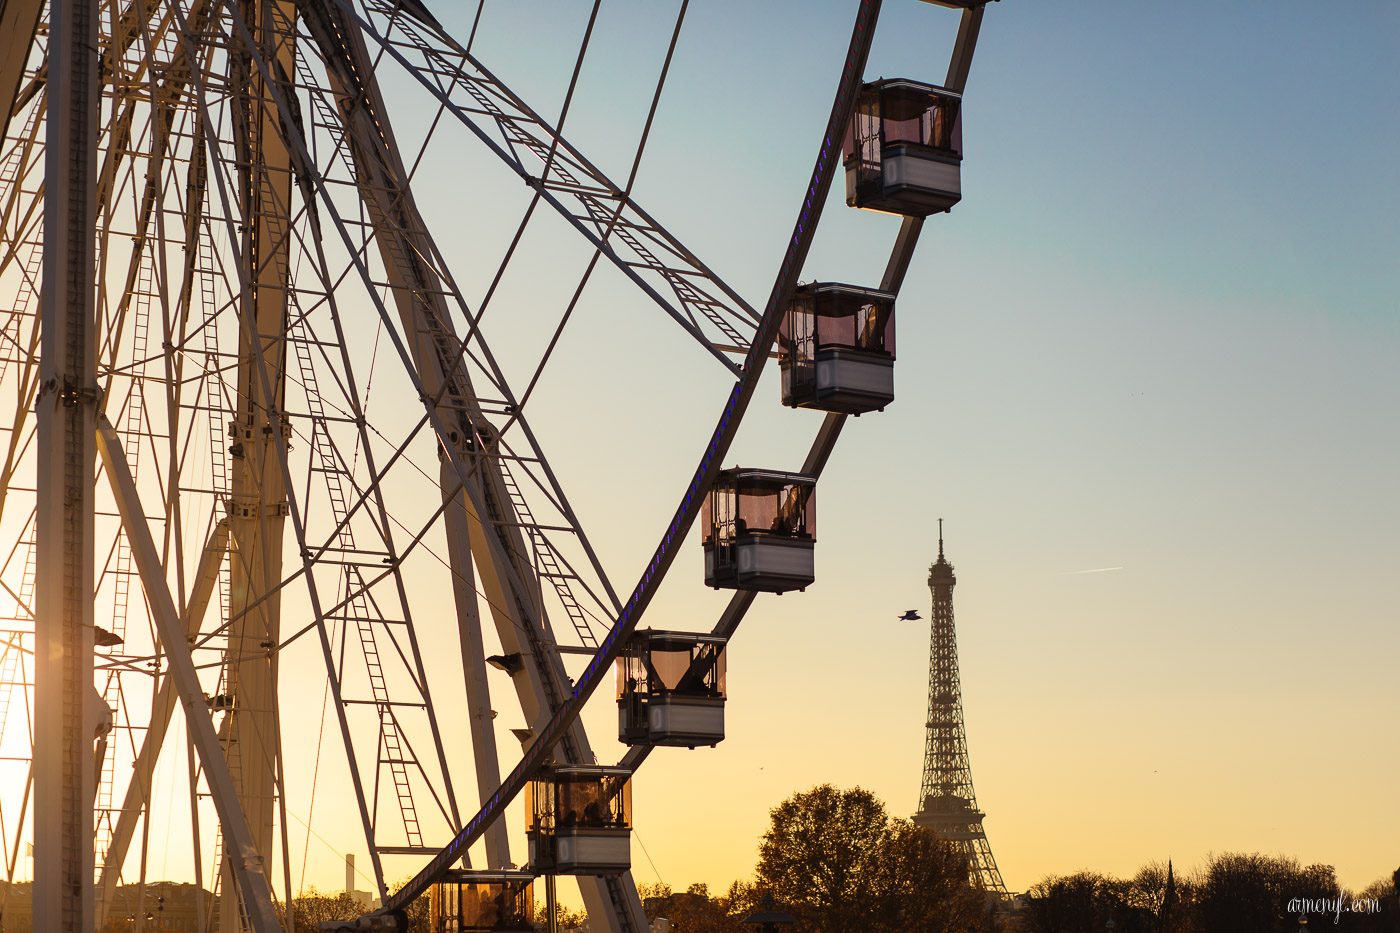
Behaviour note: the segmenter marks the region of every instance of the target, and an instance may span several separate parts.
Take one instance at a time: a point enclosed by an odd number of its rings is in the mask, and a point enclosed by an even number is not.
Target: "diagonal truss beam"
[[[27,64],[43,6],[43,0],[8,0],[0,4],[0,142],[6,137],[9,124],[19,107],[17,101],[21,81]]]
[[[149,805],[154,771],[172,716],[176,699],[173,679],[168,674],[161,679],[152,708],[152,715],[135,762],[131,779],[104,859],[97,894],[99,927],[104,925],[127,852],[139,818]],[[207,608],[219,578],[220,568],[227,549],[229,534],[228,520],[217,521],[204,548],[195,576],[194,586],[183,616],[183,632],[187,643],[198,635]]]
[[[223,749],[213,725],[184,632],[165,578],[165,571],[146,518],[121,442],[110,422],[100,415],[97,422],[97,444],[159,636],[166,649],[170,676],[175,685],[226,840],[226,859],[237,882],[249,922],[256,933],[280,933],[280,925],[273,908],[271,890],[238,796]]]
[[[762,317],[721,279],[545,121],[434,21],[409,17],[395,0],[361,0],[367,15],[361,15],[348,0],[330,0],[358,22],[363,31],[443,105],[444,109],[479,139],[544,200],[737,377],[739,371],[724,353],[747,353]]]

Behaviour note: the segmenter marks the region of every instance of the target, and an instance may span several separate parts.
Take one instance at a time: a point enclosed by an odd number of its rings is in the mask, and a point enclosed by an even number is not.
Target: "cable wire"
[[[571,105],[573,97],[602,0],[595,0],[580,48],[544,166],[540,176],[541,182],[548,177]],[[498,284],[502,278],[531,217],[541,197],[541,189],[537,187],[509,247],[476,314],[476,319],[472,326],[472,332],[477,329]],[[473,38],[475,34],[475,23],[473,29]],[[471,38],[467,46],[469,52]]]
[[[681,6],[639,143],[635,154],[627,182],[612,218],[604,231],[542,358],[516,407],[517,414],[502,428],[502,432],[507,429],[524,408],[563,332],[602,253],[603,248],[616,225],[632,191],[669,69],[681,30],[689,0],[683,0]]]

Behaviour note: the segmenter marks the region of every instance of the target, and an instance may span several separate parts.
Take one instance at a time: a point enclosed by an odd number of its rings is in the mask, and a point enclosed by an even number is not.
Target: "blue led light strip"
[[[821,148],[798,219],[757,332],[745,358],[743,375],[733,388],[700,464],[663,538],[621,614],[577,683],[569,700],[557,710],[515,768],[477,814],[427,866],[388,899],[376,915],[398,911],[422,895],[449,870],[524,787],[569,728],[634,631],[659,582],[675,557],[673,545],[684,539],[695,518],[697,502],[707,496],[736,432],[741,416],[757,388],[761,370],[777,334],[781,317],[795,289],[795,276],[802,268],[839,162],[839,141],[851,117],[854,98],[863,75],[881,0],[860,0],[852,38]]]

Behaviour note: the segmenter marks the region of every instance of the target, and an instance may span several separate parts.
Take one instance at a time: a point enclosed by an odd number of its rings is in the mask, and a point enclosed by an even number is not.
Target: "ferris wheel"
[[[32,840],[35,912],[59,927],[92,916],[103,930],[122,885],[144,880],[153,850],[181,846],[202,886],[198,930],[273,932],[281,926],[275,906],[297,895],[291,821],[309,821],[321,781],[344,782],[382,904],[361,927],[394,929],[408,904],[429,895],[445,929],[468,930],[462,891],[518,892],[535,876],[575,875],[595,929],[640,931],[647,925],[629,871],[630,781],[655,746],[708,746],[724,738],[725,647],[759,593],[801,590],[814,579],[816,484],[848,416],[880,410],[894,398],[894,305],[925,219],[960,200],[961,101],[985,0],[930,0],[962,14],[947,76],[863,81],[880,2],[860,0],[827,125],[770,293],[748,302],[634,200],[633,189],[687,10],[681,2],[627,178],[609,178],[563,135],[595,20],[589,18],[558,119],[543,117],[472,53],[420,0],[8,0],[0,12],[0,318],[0,833],[8,882]],[[673,479],[679,498],[644,566],[606,566],[584,525],[537,400],[592,276],[606,274],[680,333],[691,366],[721,373],[714,426],[695,426],[696,470]],[[465,276],[427,166],[444,147],[471,145],[525,184],[520,218],[497,228],[487,275]],[[844,176],[847,205],[898,215],[881,282],[798,284],[829,189]],[[782,404],[826,413],[811,448],[788,463],[721,469],[771,355],[779,360]],[[580,241],[588,258],[547,318],[512,324],[511,291],[529,232],[546,217]],[[638,624],[697,521],[706,570],[689,585],[734,591],[708,633],[640,629]],[[504,774],[487,677],[508,674],[523,721],[520,764]],[[614,678],[622,755],[578,718],[600,683]],[[177,800],[188,815],[187,839],[151,840],[153,808]],[[526,798],[528,849],[512,848],[503,808]],[[433,114],[420,131],[395,117],[410,94]],[[467,714],[444,710],[434,693],[463,693]],[[187,770],[156,786],[176,746]],[[288,674],[317,688],[289,705]],[[486,865],[467,870],[466,852],[480,842]],[[522,326],[539,352],[521,367]],[[313,743],[318,751],[312,776],[299,772]]]

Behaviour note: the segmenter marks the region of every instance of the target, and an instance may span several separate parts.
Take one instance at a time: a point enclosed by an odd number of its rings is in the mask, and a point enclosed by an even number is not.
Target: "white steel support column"
[[[38,439],[34,776],[35,780],[33,929],[38,933],[89,931],[94,923],[94,730],[97,722],[93,668],[93,609],[94,587],[93,503],[95,475],[96,352],[94,234],[99,94],[95,0],[51,0],[45,183],[40,389],[37,400]]]
[[[289,155],[265,78],[243,52],[237,52],[230,72],[237,89],[233,107],[236,142],[240,157],[239,192],[242,221],[240,322],[242,326],[235,421],[231,424],[230,585],[227,691],[234,699],[224,727],[224,746],[258,853],[266,860],[272,859],[275,838],[278,732],[276,714],[283,547],[289,504],[280,465],[291,430],[279,414],[284,407],[292,175]],[[254,30],[263,55],[278,62],[285,74],[294,74],[293,37],[274,28],[273,6],[279,7],[281,22],[296,22],[295,5],[285,0],[238,0],[244,16]],[[242,928],[234,897],[220,899],[220,933],[238,933]],[[231,893],[234,878],[226,864],[221,870],[220,894]]]
[[[500,770],[487,677],[481,624],[470,545],[468,513],[472,506],[464,491],[447,495],[457,485],[455,468],[445,459],[440,468],[440,483],[446,500],[445,524],[468,706],[468,715],[480,802],[484,804],[500,785]],[[496,821],[485,833],[487,867],[491,869],[511,868],[509,845],[505,819]]]
[[[281,933],[261,855],[243,811],[198,678],[186,637],[165,577],[165,569],[152,536],[118,435],[105,417],[97,421],[98,446],[160,640],[166,652],[170,679],[174,682],[189,729],[191,742],[199,758],[224,835],[226,863],[238,886],[247,920],[256,933]],[[87,888],[91,899],[91,855]]]

